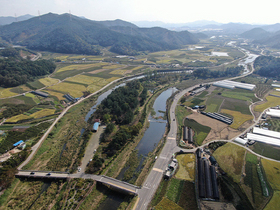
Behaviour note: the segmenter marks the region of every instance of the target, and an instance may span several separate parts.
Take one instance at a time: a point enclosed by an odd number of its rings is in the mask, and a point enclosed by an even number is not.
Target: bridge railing
[[[130,186],[137,189],[141,189],[141,187],[131,184],[127,182],[123,181],[113,178],[103,175],[101,175],[101,177],[112,180],[113,181],[125,184],[126,185]]]
[[[66,174],[71,174],[69,172],[65,172],[55,171],[45,171],[31,170],[18,170],[18,172],[22,172],[20,171],[25,172],[36,172],[47,173],[51,173]]]

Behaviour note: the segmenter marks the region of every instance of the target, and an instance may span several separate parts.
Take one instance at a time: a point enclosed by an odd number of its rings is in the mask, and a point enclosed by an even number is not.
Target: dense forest
[[[139,51],[148,51],[152,52],[180,48],[182,45],[198,43],[199,40],[191,33],[187,31],[177,32],[157,27],[151,28],[140,28],[130,23],[121,20],[109,21],[94,21],[67,14],[59,15],[50,13],[39,17],[35,17],[25,21],[16,22],[9,25],[2,26],[0,29],[0,37],[5,41],[12,44],[17,44],[26,46],[30,49],[41,50],[64,53],[89,54],[96,55],[100,54],[101,47],[107,47],[112,52],[120,54],[125,54],[134,55],[139,53]]]
[[[0,119],[5,118],[9,118],[16,115],[22,114],[27,111],[31,109],[33,107],[32,105],[24,104],[5,104],[1,107],[5,107],[5,109],[0,115]]]
[[[261,76],[268,77],[279,80],[280,78],[280,58],[278,58],[271,56],[260,56],[255,60],[254,65],[254,67],[256,71],[256,73],[260,75]]]
[[[5,88],[9,87],[13,87],[24,84],[30,81],[33,81],[36,77],[46,75],[51,73],[54,72],[54,71],[56,67],[54,63],[50,61],[46,60],[42,60],[34,61],[34,62],[20,58],[20,57],[17,51],[13,49],[7,49],[5,50],[1,50],[1,55],[6,58],[0,58],[0,87],[4,87]]]
[[[202,69],[198,69],[193,72],[193,76],[194,76],[198,78],[204,78],[202,79],[209,78],[215,78],[226,77],[230,77],[239,75],[244,68],[243,66],[239,66],[235,67],[229,67],[224,71],[212,71],[206,68]]]

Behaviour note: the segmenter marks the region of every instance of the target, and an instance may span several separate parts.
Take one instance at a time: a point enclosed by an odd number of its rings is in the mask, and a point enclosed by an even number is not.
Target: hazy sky
[[[236,0],[232,1],[224,0],[142,0],[0,0],[0,16],[20,16],[25,14],[38,15],[39,10],[41,15],[50,12],[60,14],[69,12],[69,9],[73,15],[82,16],[94,20],[107,20],[120,19],[128,21],[150,20],[151,21],[162,21],[168,23],[182,23],[191,22],[197,20],[212,20],[223,23],[234,22],[271,24],[276,23],[280,23],[280,16],[279,12],[280,0],[267,0],[263,1],[251,0]]]

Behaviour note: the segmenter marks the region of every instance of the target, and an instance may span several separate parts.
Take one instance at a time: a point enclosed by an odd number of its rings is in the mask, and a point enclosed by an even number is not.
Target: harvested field
[[[6,122],[18,122],[16,121],[32,118],[39,118],[54,114],[55,113],[55,109],[44,109],[39,111],[38,111],[28,116],[29,115],[22,114],[14,116],[6,120]]]
[[[267,96],[266,99],[266,101],[261,103],[258,105],[254,107],[254,111],[259,112],[261,112],[270,107],[272,107],[280,104],[280,98],[278,97],[271,96]]]
[[[247,121],[252,120],[253,120],[253,116],[251,115],[242,114],[241,112],[235,111],[224,109],[222,109],[221,112],[232,116],[234,118],[233,123],[229,126],[234,129],[238,129],[241,125]]]
[[[195,173],[194,168],[195,170],[195,155],[193,154],[179,154],[181,155],[177,155],[176,158],[178,160],[179,164],[179,169],[176,174],[176,178],[181,179],[192,181],[194,181],[194,177]]]
[[[58,69],[56,73],[65,71],[74,70],[81,70],[88,69],[94,67],[98,67],[102,68],[101,67],[109,64],[106,63],[95,63],[91,64],[81,64],[71,65],[71,64]]]
[[[239,134],[240,132],[228,127],[228,125],[219,121],[206,116],[198,113],[194,113],[188,116],[189,119],[193,119],[197,122],[202,125],[207,126],[211,128],[211,130],[204,141],[203,140],[203,144],[204,144],[212,140],[224,139],[228,139],[228,140]]]
[[[97,70],[95,70],[87,73],[91,74],[96,74],[107,70],[105,69],[99,69]]]
[[[102,80],[102,78],[89,76],[83,75],[79,75],[72,77],[65,80],[66,81],[76,82],[79,83],[88,85],[94,83],[99,83],[100,80]]]
[[[43,90],[49,93],[49,94],[58,98],[58,100],[64,100],[66,99],[62,96],[66,94],[55,91],[47,89],[45,89]]]
[[[38,81],[46,86],[50,86],[55,84],[59,82],[59,80],[57,79],[52,78],[48,77],[41,79]]]
[[[240,180],[243,164],[244,161],[245,149],[236,145],[231,143],[228,143],[223,146],[218,148],[213,154],[213,155],[222,169],[230,176],[231,176],[237,184]]]
[[[18,95],[17,93],[11,92],[11,89],[13,88],[7,88],[3,89],[0,89],[0,98],[5,98],[13,96]]]
[[[279,203],[280,197],[280,191],[276,190],[278,191],[274,191],[272,199],[271,199],[264,209],[265,210],[279,210],[280,208],[280,201]]]
[[[84,94],[82,92],[86,91],[86,87],[83,85],[76,84],[64,82],[63,82],[56,85],[49,87],[49,89],[58,91],[62,93],[68,93],[74,97],[80,97]]]
[[[127,70],[123,69],[118,69],[116,70],[115,70],[111,72],[110,73],[110,74],[123,75],[125,74]]]

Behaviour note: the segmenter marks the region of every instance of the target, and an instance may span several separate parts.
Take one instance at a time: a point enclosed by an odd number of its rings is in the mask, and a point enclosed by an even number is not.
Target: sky
[[[232,1],[222,0],[151,0],[0,0],[0,16],[19,16],[27,14],[36,16],[40,13],[42,15],[50,12],[59,14],[70,13],[77,16],[83,16],[92,20],[108,20],[121,19],[127,21],[161,21],[167,23],[186,23],[201,20],[215,21],[221,23],[234,22],[256,24],[269,24],[280,23],[279,7],[280,5],[280,0],[267,0],[263,1],[251,0],[236,0]]]

